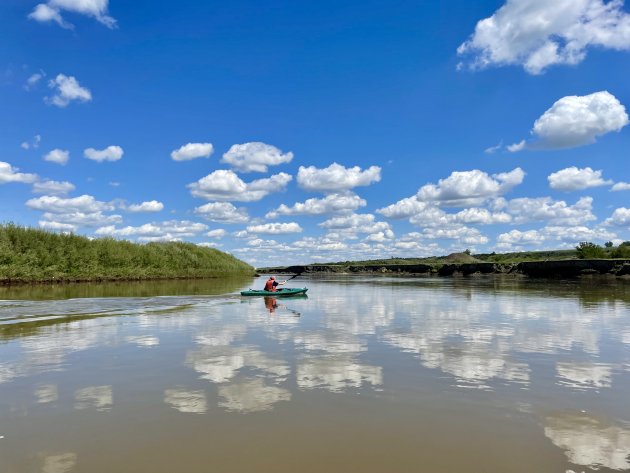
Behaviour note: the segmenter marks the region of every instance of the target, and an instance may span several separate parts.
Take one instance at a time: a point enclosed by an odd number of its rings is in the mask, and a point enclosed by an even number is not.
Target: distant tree
[[[471,255],[471,251],[468,249],[467,249],[463,252],[466,253],[464,254]]]
[[[626,245],[622,244],[611,252],[611,257],[614,258],[630,258],[630,244]]]
[[[578,255],[579,259],[591,259],[604,258],[606,257],[606,253],[602,247],[598,245],[591,242],[581,242],[576,248]]]
[[[622,242],[619,246],[621,247],[622,246],[630,246],[630,241],[626,241]]]
[[[613,242],[611,241],[609,241],[604,244],[604,246],[607,248],[612,248],[613,246]]]

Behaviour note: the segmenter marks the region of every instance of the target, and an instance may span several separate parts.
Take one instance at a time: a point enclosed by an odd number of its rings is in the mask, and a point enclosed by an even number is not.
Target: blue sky
[[[108,0],[50,0],[46,3],[9,0],[0,6],[3,28],[0,32],[0,220],[93,236],[109,236],[137,241],[182,240],[218,247],[256,265],[444,254],[468,248],[476,252],[573,247],[578,241],[619,242],[630,239],[630,176],[626,103],[630,103],[630,13],[623,2],[522,0],[471,2],[349,1],[319,2],[181,1],[176,3]]]

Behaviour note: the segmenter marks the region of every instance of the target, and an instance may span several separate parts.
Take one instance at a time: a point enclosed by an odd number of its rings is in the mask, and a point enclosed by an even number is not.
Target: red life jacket
[[[266,281],[264,288],[265,291],[274,292],[276,291],[274,284],[275,281],[270,279]]]

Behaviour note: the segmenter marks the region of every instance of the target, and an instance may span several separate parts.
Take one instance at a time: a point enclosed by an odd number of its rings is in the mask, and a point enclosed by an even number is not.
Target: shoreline
[[[550,279],[592,277],[600,277],[630,279],[630,259],[584,259],[576,260],[534,261],[511,263],[475,262],[477,263],[433,263],[411,264],[330,264],[298,265],[269,268],[258,268],[258,272],[282,274],[370,274],[393,275],[411,275],[453,277],[470,277],[486,275],[508,275],[519,277]]]
[[[128,282],[173,281],[192,280],[200,280],[226,278],[245,276],[255,277],[256,273],[216,273],[216,274],[201,276],[155,276],[129,277],[125,276],[121,277],[112,276],[108,276],[85,278],[58,278],[29,280],[16,278],[12,279],[8,278],[0,279],[0,287],[19,286],[25,286],[32,285],[36,286],[74,284],[95,283]]]

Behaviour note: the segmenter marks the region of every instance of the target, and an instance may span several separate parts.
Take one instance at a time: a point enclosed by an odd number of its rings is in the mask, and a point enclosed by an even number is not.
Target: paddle
[[[283,304],[278,304],[278,307],[281,307],[293,314],[295,316],[301,316],[301,313],[295,310],[290,308]]]
[[[299,272],[297,273],[285,281],[286,282],[287,282],[301,275],[303,273]]]

